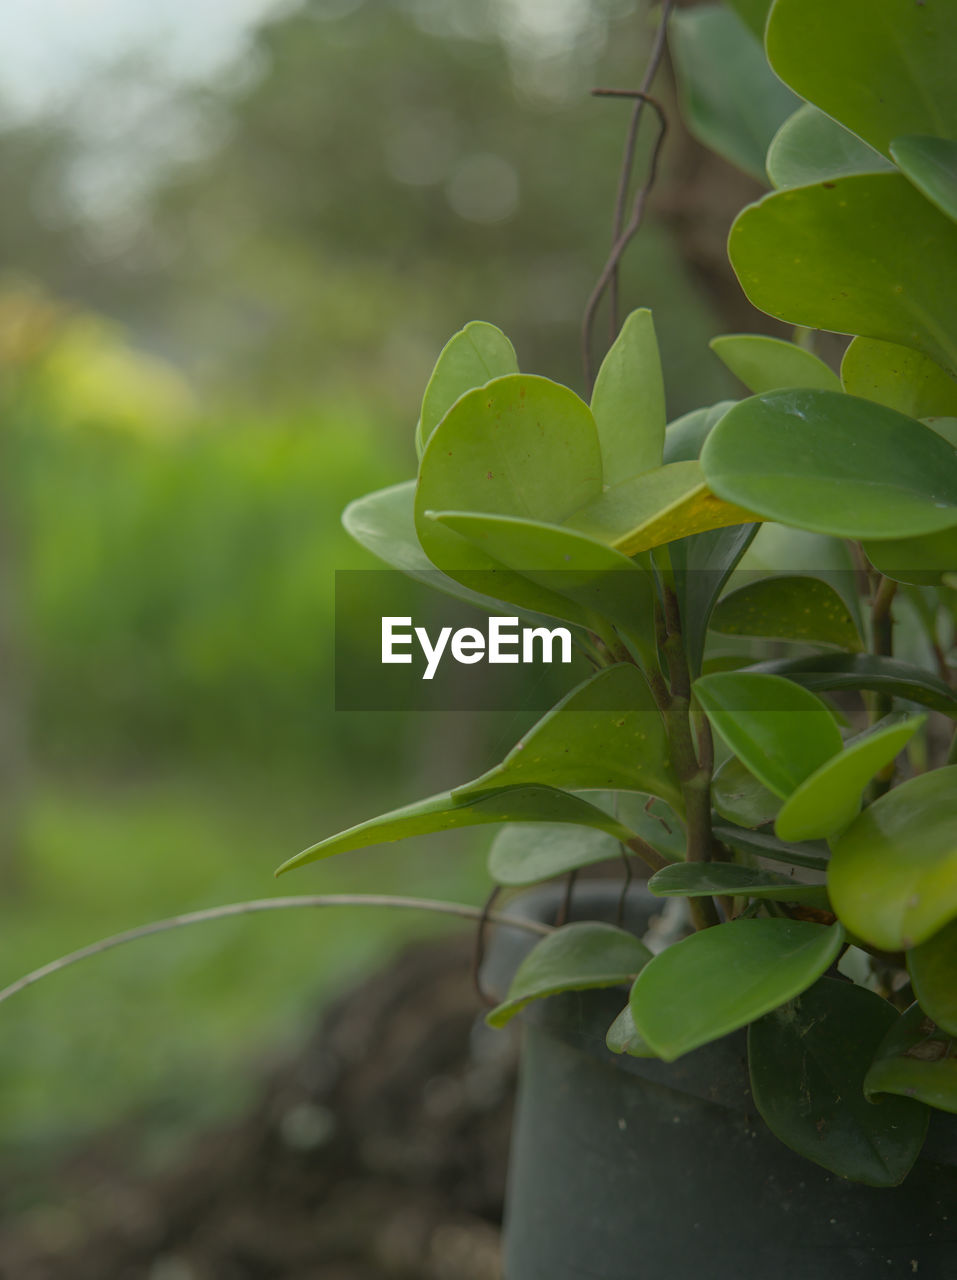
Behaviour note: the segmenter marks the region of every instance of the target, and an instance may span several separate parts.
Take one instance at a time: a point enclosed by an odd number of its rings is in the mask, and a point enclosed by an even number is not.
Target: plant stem
[[[873,597],[871,612],[872,633],[871,638],[872,651],[877,655],[891,657],[893,653],[893,625],[892,604],[898,588],[897,581],[882,576]],[[888,791],[893,780],[895,765],[893,761],[874,778],[868,790],[870,800],[875,800]],[[879,693],[874,696],[872,708],[872,721],[877,722],[893,710],[893,698],[890,694]]]
[[[691,708],[691,681],[682,637],[678,602],[672,585],[664,586],[664,616],[665,628],[664,651],[668,666],[671,688],[671,699],[665,715],[672,761],[684,796],[687,837],[687,861],[709,861],[713,851],[710,792],[712,765],[712,755],[710,733],[705,740],[706,746],[700,758],[696,747]],[[689,905],[696,928],[700,929],[720,923],[714,901],[709,897],[690,899]]]
[[[431,912],[481,922],[487,921],[505,927],[512,927],[545,937],[554,932],[553,927],[534,920],[490,911],[464,904],[401,896],[340,894],[336,895],[311,895],[258,899],[205,909],[157,921],[104,938],[58,958],[25,975],[0,991],[0,1003],[39,981],[74,964],[125,944],[153,935],[192,925],[259,912],[300,908],[347,907],[393,908]]]

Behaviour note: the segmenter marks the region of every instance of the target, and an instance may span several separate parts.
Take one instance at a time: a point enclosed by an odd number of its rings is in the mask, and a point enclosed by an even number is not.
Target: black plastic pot
[[[565,994],[535,1003],[526,1010],[520,1087],[513,1133],[506,1214],[505,1280],[844,1280],[848,1277],[916,1277],[920,1280],[953,1280],[957,1275],[957,1118],[935,1113],[922,1158],[901,1187],[880,1190],[850,1183],[795,1155],[768,1132],[751,1104],[743,1031],[669,1063],[613,1056],[604,1045],[605,1030],[624,1004],[624,990]],[[531,940],[501,929],[495,938],[483,973],[492,991],[503,991]],[[578,890],[573,917],[614,919],[617,891],[600,883]],[[626,926],[641,934],[661,903],[639,887],[632,889]],[[554,920],[557,895],[546,892],[524,897],[514,911]]]

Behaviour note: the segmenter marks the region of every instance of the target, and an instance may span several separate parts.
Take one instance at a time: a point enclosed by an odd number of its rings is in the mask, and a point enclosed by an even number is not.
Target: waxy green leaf
[[[753,539],[760,525],[751,523],[698,534],[671,544],[668,548],[672,565],[690,673],[695,677],[700,673],[707,637],[707,631],[714,606],[728,580]]]
[[[608,618],[632,637],[644,657],[657,662],[654,625],[655,589],[651,573],[604,543],[564,527],[511,517],[440,511],[432,517],[532,583],[571,600],[582,609]]]
[[[918,946],[907,952],[907,966],[918,1002],[926,1013],[949,1035],[957,1036],[957,920],[954,920]]]
[[[957,452],[937,432],[884,406],[835,392],[796,389],[759,395],[737,405],[720,420],[703,447],[701,464],[710,487],[727,502],[749,507],[765,518],[820,533],[851,538],[901,538],[927,534],[957,525]]]
[[[692,676],[697,676],[700,671],[712,609],[732,572],[754,538],[758,524],[746,523],[700,533],[672,542],[669,549],[689,666]],[[665,435],[664,460],[666,464],[697,459],[704,441],[714,426],[734,402],[724,401],[710,407],[694,411],[670,424]]]
[[[660,1057],[670,1062],[691,1050],[744,1026],[799,995],[824,973],[839,953],[843,939],[843,928],[779,919],[739,919],[694,934],[662,951],[642,970],[631,991],[630,1004],[637,1031]]]
[[[717,769],[712,782],[712,799],[714,807],[720,815],[728,821],[746,828],[758,828],[772,821],[781,807],[781,799],[765,787],[735,756],[731,756]]]
[[[435,568],[420,546],[415,529],[413,509],[416,482],[412,480],[364,496],[350,503],[343,512],[342,522],[346,530],[359,544],[395,569],[448,594],[485,609],[499,609],[499,601],[454,580]],[[476,581],[492,584],[491,575],[476,575]]]
[[[710,406],[691,411],[668,424],[665,435],[663,458],[665,464],[693,461],[698,459],[704,443],[714,426],[737,401],[725,400]]]
[[[488,854],[488,874],[497,883],[509,886],[531,885],[596,863],[621,857],[622,846],[618,841],[604,832],[556,824],[522,824],[503,828],[496,836]],[[614,809],[601,803],[594,793],[586,798],[600,807],[607,808],[631,831],[653,847],[667,860],[677,860],[685,857],[685,835],[681,823],[663,802],[640,795],[618,795]]]
[[[738,852],[817,870],[826,870],[829,859],[828,851],[825,846],[811,843],[796,845],[781,840],[770,834],[717,823],[713,825],[713,833],[717,839]]]
[[[488,871],[492,880],[499,884],[511,886],[530,885],[620,856],[621,844],[605,832],[552,824],[507,825],[496,836],[488,855]]]
[[[700,677],[694,684],[694,692],[714,728],[751,773],[774,794],[786,798],[812,773],[842,749],[842,739],[831,712],[819,698],[782,677],[731,672]]]
[[[834,909],[851,932],[873,945],[891,953],[924,943],[957,915],[957,766],[950,766],[911,778],[870,805],[833,845],[828,882]]]
[[[761,578],[723,597],[716,607],[711,618],[712,629],[724,634],[776,638],[830,645],[849,650],[859,650],[863,647],[858,629],[845,602],[829,583],[822,579],[800,575]]]
[[[666,419],[662,369],[651,312],[644,308],[632,312],[624,322],[616,340],[604,358],[596,380],[591,400],[591,408],[600,438],[604,484],[610,485],[661,465]]]
[[[665,725],[642,675],[633,664],[620,664],[596,673],[575,689],[533,726],[498,766],[453,792],[456,802],[472,798],[483,791],[533,783],[578,790],[636,790],[661,797],[679,812],[683,807],[680,786],[671,764]]]
[[[766,160],[767,174],[773,186],[778,189],[807,185],[845,175],[889,170],[893,167],[885,157],[810,103],[805,103],[783,123],[769,145]]]
[[[788,901],[825,908],[829,905],[826,887],[822,885],[808,885],[781,874],[730,863],[710,862],[679,862],[658,871],[649,879],[648,888],[658,896],[740,896]]]
[[[589,408],[573,392],[545,378],[511,374],[464,394],[450,409],[432,435],[422,458],[415,507],[416,528],[425,553],[442,570],[499,567],[460,536],[425,518],[425,512],[453,510],[517,516],[555,524],[602,493],[602,469],[598,434]]]
[[[635,1026],[629,1003],[622,1010],[611,1025],[606,1035],[606,1046],[611,1052],[641,1058],[653,1058],[657,1056],[640,1034]]]
[[[551,787],[528,785],[483,792],[466,800],[457,800],[451,792],[440,793],[359,824],[315,844],[282,864],[276,874],[343,852],[396,841],[413,836],[477,825],[508,822],[553,823],[570,823],[599,829],[622,841],[630,840],[635,835],[609,814],[579,797]]]
[[[416,436],[416,447],[420,457],[434,429],[452,406],[463,394],[501,376],[518,373],[518,363],[511,342],[498,328],[485,322],[472,321],[451,338],[440,354],[425,391]]]
[[[937,585],[943,581],[944,575],[957,569],[957,526],[941,532],[911,539],[868,541],[863,544],[863,549],[871,563],[880,573],[899,582],[921,586]]]
[[[896,1100],[885,1095],[899,1095],[951,1113],[957,1113],[957,1042],[940,1029],[918,1004],[914,1004],[890,1026],[875,1055],[864,1082],[865,1094],[869,1099],[878,1099],[881,1106]]]
[[[505,1000],[488,1013],[486,1020],[493,1027],[502,1027],[531,1001],[570,990],[582,990],[615,986],[630,981],[652,957],[650,951],[633,935],[611,925],[599,922],[583,921],[566,925],[537,943],[520,964],[511,983]]]
[[[758,519],[748,511],[716,499],[707,486],[698,461],[670,463],[615,485],[571,516],[566,522],[569,527],[610,545],[628,556],[695,534]]]
[[[670,21],[670,46],[680,89],[682,114],[691,132],[705,145],[758,180],[764,181],[764,154],[777,127],[797,106],[795,97],[769,70],[759,38],[736,14],[717,4],[676,11]]]
[[[849,394],[878,402],[916,419],[922,419],[957,414],[957,380],[932,359],[918,350],[871,338],[856,337],[847,347],[841,365],[841,377],[844,390]]]
[[[484,585],[494,572],[495,596],[516,606],[586,625],[588,618],[580,606],[514,572],[464,538],[427,516],[428,512],[449,510],[518,516],[549,523],[561,523],[563,517],[602,492],[602,474],[598,435],[589,408],[571,391],[544,378],[513,375],[496,379],[458,399],[433,433],[421,461],[415,500],[415,528],[423,549],[434,565],[466,586]]]
[[[729,334],[714,338],[708,345],[738,379],[754,394],[784,388],[803,386],[829,390],[841,390],[841,384],[836,374],[818,357],[811,352],[793,343],[764,335],[748,334]]]
[[[906,722],[864,734],[806,778],[786,800],[775,820],[775,832],[782,840],[799,842],[803,840],[834,836],[850,824],[859,812],[862,793],[870,781],[901,752],[926,718],[917,717]]]
[[[953,51],[957,44],[957,9],[945,0],[903,4],[890,0],[776,0],[766,30],[767,55],[775,72],[794,90],[886,155],[892,139],[903,134],[929,134],[942,137],[957,137],[957,86],[953,72]]]
[[[875,1186],[894,1186],[901,1182],[915,1162],[924,1140],[928,1119],[927,1108],[898,1099],[888,1100],[888,1105],[874,1106],[865,1099],[864,1082],[873,1053],[899,1017],[889,1003],[866,989],[833,979],[823,979],[793,1001],[751,1025],[748,1036],[749,1063],[753,1098],[758,1111],[776,1137],[799,1154],[845,1178]]]
[[[957,220],[957,142],[952,138],[913,135],[896,138],[890,145],[890,152],[899,168],[924,195],[951,219]]]
[[[920,703],[953,718],[957,718],[957,694],[935,675],[915,665],[876,655],[822,654],[805,658],[777,660],[756,665],[750,668],[750,672],[785,676],[810,691],[867,690]]]
[[[728,7],[736,12],[758,39],[763,43],[763,36],[770,7],[772,0],[728,0]]]
[[[897,172],[842,177],[824,183],[776,192],[742,211],[732,227],[728,244],[731,262],[747,295],[755,306],[789,323],[867,336],[919,349],[949,370],[957,371],[957,227]]]

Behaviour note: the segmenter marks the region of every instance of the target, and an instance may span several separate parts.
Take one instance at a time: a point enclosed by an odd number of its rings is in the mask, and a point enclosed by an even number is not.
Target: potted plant
[[[932,1111],[957,1112],[957,709],[952,659],[957,603],[957,123],[957,11],[938,0],[906,7],[892,0],[779,0],[679,14],[677,57],[693,122],[733,154],[748,147],[721,91],[746,70],[753,102],[787,106],[766,161],[774,192],[742,211],[730,233],[730,260],[751,301],[794,326],[853,335],[837,374],[802,341],[728,334],[713,348],[754,394],[667,422],[651,314],[631,313],[601,365],[588,404],[562,385],[520,372],[510,342],[491,325],[471,323],[444,348],[426,390],[416,434],[417,478],[351,504],[345,526],[386,562],[501,613],[544,615],[569,627],[595,670],[480,778],[319,842],[282,870],[371,843],[484,822],[507,823],[491,848],[490,871],[501,886],[565,877],[622,850],[647,864],[650,894],[687,903],[690,933],[654,954],[615,918],[615,893],[572,897],[578,911],[525,954],[489,1021],[497,1026],[539,998],[606,987],[600,994],[551,999],[532,1025],[512,1187],[508,1276],[632,1275],[643,1256],[652,1275],[823,1274],[952,1274],[957,1258],[957,1143],[944,1123],[928,1159],[920,1160]],[[612,1155],[643,1150],[639,1168]],[[760,58],[759,30],[777,81]]]
[[[727,334],[713,348],[753,394],[668,421],[652,316],[644,309],[630,314],[601,364],[587,403],[564,385],[520,371],[511,343],[494,325],[470,323],[445,346],[426,389],[416,432],[417,477],[353,502],[343,517],[351,534],[388,564],[497,614],[564,625],[594,670],[482,776],[323,840],[283,865],[283,872],[353,848],[476,824],[503,824],[489,854],[493,880],[509,888],[558,881],[614,856],[645,865],[648,888],[623,896],[613,883],[532,899],[510,909],[537,941],[490,967],[511,972],[488,1021],[499,1026],[527,1008],[527,1050],[512,1177],[506,1272],[510,1280],[583,1276],[897,1275],[952,1276],[957,1258],[957,1133],[945,1113],[957,1112],[957,700],[954,688],[957,562],[957,9],[936,0],[737,0],[733,7],[678,14],[676,56],[693,125],[733,158],[752,158],[765,104],[788,111],[766,157],[774,192],[742,211],[730,233],[730,261],[754,305],[798,327],[798,341]],[[653,954],[646,932],[665,900],[685,903],[685,926]],[[852,335],[838,374],[810,349],[816,330]],[[622,226],[603,284],[610,283],[628,232]]]

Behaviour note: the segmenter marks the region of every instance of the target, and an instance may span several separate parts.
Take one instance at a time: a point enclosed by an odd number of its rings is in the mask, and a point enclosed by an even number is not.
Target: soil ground
[[[197,1138],[184,1157],[157,1177],[131,1175],[120,1140],[105,1140],[73,1153],[59,1175],[70,1214],[10,1224],[0,1237],[0,1280],[500,1280],[499,1231],[515,1075],[514,1038],[485,1028],[470,976],[470,946],[465,940],[416,946],[329,1009],[299,1055],[263,1080],[258,1104],[239,1121]]]

